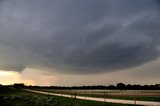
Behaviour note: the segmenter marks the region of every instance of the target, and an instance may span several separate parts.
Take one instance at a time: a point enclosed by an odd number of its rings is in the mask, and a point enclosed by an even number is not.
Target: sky
[[[29,85],[58,85],[62,86],[85,85],[102,85],[115,84],[119,82],[135,84],[155,84],[160,82],[160,38],[160,4],[159,0],[0,0],[0,83],[5,84],[12,84],[16,82],[22,82]]]

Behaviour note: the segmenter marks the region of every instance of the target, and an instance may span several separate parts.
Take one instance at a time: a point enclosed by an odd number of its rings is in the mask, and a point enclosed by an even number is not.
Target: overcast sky
[[[14,81],[13,79],[20,81],[29,80],[32,84],[45,85],[72,85],[76,84],[78,85],[114,84],[120,81],[126,83],[134,83],[149,84],[158,83],[160,80],[160,58],[159,60],[160,52],[160,4],[159,0],[0,0],[0,70],[3,72],[14,72],[19,74],[15,79],[14,75],[5,77],[4,74],[0,74],[2,83],[6,79]],[[112,79],[116,77],[118,79]]]

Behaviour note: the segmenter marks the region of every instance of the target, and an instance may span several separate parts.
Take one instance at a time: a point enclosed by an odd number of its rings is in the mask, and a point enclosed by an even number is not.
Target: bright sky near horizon
[[[160,73],[156,73],[158,72],[156,71],[160,69],[160,59],[157,60],[135,68],[118,71],[107,73],[92,74],[82,75],[68,74],[46,71],[38,69],[26,69],[20,73],[19,72],[11,71],[0,71],[0,78],[1,83],[5,85],[7,84],[20,83],[24,83],[28,85],[40,85],[45,86],[50,85],[67,86],[71,86],[78,85],[76,86],[83,85],[111,85],[111,84],[115,85],[120,82],[122,82],[126,84],[143,84],[141,85],[150,84],[158,84],[160,79],[159,75]],[[144,72],[147,72],[147,74],[144,74]],[[152,70],[152,72],[149,71]]]
[[[0,80],[1,78],[0,83],[3,85],[8,85],[16,83],[22,83],[22,82],[28,85],[34,85],[34,82],[31,80],[22,80],[21,78],[21,74],[17,72],[13,71],[6,71],[0,70]]]

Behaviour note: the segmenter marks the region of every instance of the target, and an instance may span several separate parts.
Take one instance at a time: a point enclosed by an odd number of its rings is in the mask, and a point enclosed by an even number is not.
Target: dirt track
[[[44,94],[48,95],[59,96],[73,98],[81,99],[82,100],[91,100],[96,101],[107,102],[114,103],[129,104],[135,104],[139,105],[152,106],[160,106],[160,102],[156,102],[146,101],[141,101],[127,100],[112,99],[102,98],[88,97],[81,96],[77,96],[75,97],[75,95],[71,95],[61,94],[52,93],[39,91],[35,90],[25,89],[23,90],[28,91],[36,93]]]

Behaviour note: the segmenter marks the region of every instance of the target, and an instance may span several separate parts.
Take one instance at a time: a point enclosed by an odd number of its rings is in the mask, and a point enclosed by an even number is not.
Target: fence
[[[156,106],[160,106],[160,102],[143,101],[140,101],[136,100],[136,96],[134,94],[133,99],[134,100],[127,100],[113,99],[109,98],[111,95],[110,96],[108,92],[103,92],[103,98],[101,94],[101,97],[95,97],[95,95],[93,91],[92,91],[91,95],[89,92],[90,96],[89,97],[88,93],[86,94],[86,91],[85,93],[86,95],[82,94],[83,93],[79,94],[77,92],[73,91],[70,92],[70,95],[68,91],[68,94],[64,94],[63,92],[63,94],[59,92],[59,94],[55,93],[46,92],[42,91],[39,91],[26,89],[25,90],[32,92],[44,94],[58,96],[60,96],[72,98],[86,100],[90,100],[104,102],[118,103],[127,104],[142,105],[149,105]],[[121,92],[121,96],[123,96],[126,94],[122,93]]]

